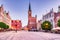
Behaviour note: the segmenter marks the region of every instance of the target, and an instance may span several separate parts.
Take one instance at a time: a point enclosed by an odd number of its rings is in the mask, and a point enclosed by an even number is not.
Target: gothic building
[[[0,22],[3,22],[7,24],[7,26],[8,24],[10,29],[11,27],[11,18],[8,11],[7,13],[4,9],[3,5],[1,5],[0,8]]]
[[[46,21],[46,20],[51,22],[52,26],[52,28],[54,28],[58,27],[57,24],[57,23],[60,18],[60,6],[58,6],[58,12],[54,12],[52,7],[51,11],[50,9],[50,13],[49,11],[46,15],[43,15],[43,19],[42,22]]]
[[[32,15],[31,4],[29,3],[28,15],[28,27],[29,31],[31,29],[37,29],[37,20],[36,22],[37,18],[37,14],[35,17],[32,17]]]

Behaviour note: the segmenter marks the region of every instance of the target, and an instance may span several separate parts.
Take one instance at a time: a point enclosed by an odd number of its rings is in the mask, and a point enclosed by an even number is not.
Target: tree
[[[7,29],[10,27],[7,25],[6,28]]]
[[[57,25],[60,27],[60,20],[59,18]]]
[[[2,22],[0,22],[0,28],[7,29],[9,28],[9,26]]]
[[[5,28],[6,26],[6,24],[2,22],[0,22],[0,28]]]
[[[43,30],[48,30],[46,31],[51,30],[52,26],[50,22],[48,21],[44,21],[41,25],[41,26]]]

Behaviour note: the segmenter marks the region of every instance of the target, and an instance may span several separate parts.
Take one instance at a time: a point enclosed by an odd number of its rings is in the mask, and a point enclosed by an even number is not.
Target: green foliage
[[[0,28],[3,28],[7,25],[5,23],[1,22],[0,23]]]
[[[60,27],[60,20],[59,18],[57,25]]]
[[[50,26],[52,26],[50,22],[48,21],[44,21],[41,25],[42,29],[45,30],[51,30],[52,27]]]
[[[6,28],[7,29],[10,27],[7,25]]]
[[[9,28],[9,26],[2,22],[0,22],[0,28],[7,29]]]

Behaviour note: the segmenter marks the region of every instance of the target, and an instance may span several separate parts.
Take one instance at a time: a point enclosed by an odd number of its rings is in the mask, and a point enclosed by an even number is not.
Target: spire
[[[35,15],[35,18],[37,18],[37,15]]]
[[[3,4],[0,6],[3,7]]]
[[[60,6],[58,6],[58,12],[60,12]]]
[[[49,11],[52,13],[53,12],[53,8]]]
[[[31,5],[29,0],[29,11],[31,11]]]

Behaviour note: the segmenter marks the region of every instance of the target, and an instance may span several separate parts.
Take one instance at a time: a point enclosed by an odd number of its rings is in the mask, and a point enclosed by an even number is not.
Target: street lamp
[[[48,28],[48,23],[46,23],[45,26],[45,28]]]
[[[16,27],[16,33],[17,31],[17,25],[15,25]]]

